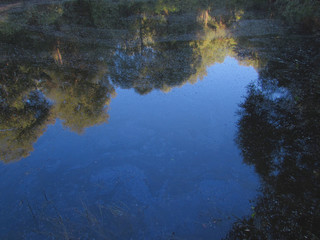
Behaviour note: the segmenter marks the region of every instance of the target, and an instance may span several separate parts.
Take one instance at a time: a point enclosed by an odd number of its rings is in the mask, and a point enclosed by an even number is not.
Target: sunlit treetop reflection
[[[3,97],[1,108],[5,113],[1,117],[6,119],[0,124],[8,124],[1,127],[3,146],[15,145],[14,149],[25,149],[16,157],[0,157],[5,161],[26,157],[32,149],[32,145],[54,119],[59,118],[65,127],[78,133],[83,133],[87,127],[107,122],[109,116],[107,112],[111,99],[116,96],[115,87],[133,89],[138,93],[144,95],[156,89],[167,93],[173,88],[189,83],[194,83],[205,76],[207,67],[216,63],[222,63],[227,56],[235,57],[241,64],[259,69],[263,67],[265,61],[252,51],[248,54],[239,54],[239,44],[248,44],[245,39],[240,40],[233,36],[234,23],[239,20],[239,11],[227,10],[215,12],[211,1],[176,1],[132,2],[90,1],[64,1],[53,4],[31,4],[19,10],[7,11],[5,19],[1,19],[0,30],[0,39],[3,43],[1,63],[2,69],[1,93]],[[28,98],[32,97],[33,101],[32,106]],[[21,129],[13,131],[8,129]],[[24,120],[12,120],[20,118]],[[237,37],[242,34],[236,33]]]
[[[39,73],[31,71],[26,67],[17,67],[16,63],[10,62],[2,66],[0,90],[1,99],[0,108],[1,109],[0,122],[1,159],[6,162],[26,157],[33,148],[32,146],[34,142],[44,131],[48,123],[54,121],[50,114],[51,105],[46,99],[38,86],[37,82],[31,79],[35,78]]]

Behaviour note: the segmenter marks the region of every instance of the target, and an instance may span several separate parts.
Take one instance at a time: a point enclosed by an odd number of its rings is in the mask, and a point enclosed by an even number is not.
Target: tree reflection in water
[[[267,67],[261,71],[259,84],[249,86],[248,95],[241,107],[240,113],[241,118],[238,124],[238,134],[237,141],[244,158],[244,162],[254,166],[262,180],[261,195],[256,201],[252,216],[237,222],[227,239],[317,239],[320,234],[320,166],[319,162],[320,146],[320,130],[318,122],[320,115],[319,101],[320,97],[319,70],[318,63],[320,59],[318,43],[311,39],[295,40],[284,39],[275,41],[273,47],[278,47],[268,53],[270,57]]]
[[[1,60],[0,87],[0,144],[1,160],[7,163],[28,156],[33,149],[33,145],[46,129],[47,125],[59,118],[67,128],[81,134],[85,128],[106,122],[109,117],[107,112],[111,99],[116,96],[116,88],[134,89],[138,94],[147,94],[154,90],[169,91],[188,82],[193,83],[205,76],[207,67],[218,62],[222,63],[227,55],[239,60],[240,64],[254,66],[259,73],[260,81],[248,87],[248,92],[244,102],[240,105],[237,141],[245,163],[254,166],[262,181],[261,194],[256,200],[252,216],[238,221],[228,235],[227,239],[317,239],[320,234],[320,173],[319,158],[320,154],[319,103],[320,96],[319,71],[319,41],[307,37],[302,40],[295,36],[284,38],[273,24],[270,32],[263,30],[262,21],[256,22],[257,29],[246,29],[245,33],[238,30],[247,26],[245,21],[240,24],[235,24],[241,17],[241,11],[232,10],[215,15],[211,1],[184,1],[181,6],[174,1],[135,2],[129,3],[105,1],[64,1],[60,3],[34,5],[22,12],[10,12],[0,19]],[[108,205],[113,215],[124,214],[121,209]]]
[[[5,13],[7,20],[0,23],[0,39],[2,43],[1,76],[1,110],[8,113],[2,115],[0,139],[3,150],[0,159],[7,162],[27,157],[32,150],[32,145],[45,130],[47,124],[52,123],[58,118],[62,120],[64,126],[80,134],[85,128],[106,122],[109,117],[107,111],[112,97],[116,96],[115,87],[133,89],[138,93],[143,95],[155,90],[166,92],[177,86],[181,86],[188,82],[193,83],[205,76],[207,67],[217,62],[222,63],[226,56],[238,57],[233,50],[236,43],[227,29],[235,18],[233,11],[215,16],[209,14],[210,3],[197,5],[192,1],[186,3],[182,6],[176,3],[145,3],[141,2],[125,3],[113,3],[109,1],[67,1],[62,3],[31,5],[22,10]],[[252,65],[252,61],[245,62],[250,58],[239,59],[243,64]],[[31,106],[28,97],[33,96]]]

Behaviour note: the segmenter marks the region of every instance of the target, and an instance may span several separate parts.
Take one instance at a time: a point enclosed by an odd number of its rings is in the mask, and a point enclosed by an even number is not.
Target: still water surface
[[[60,119],[50,126],[38,140],[31,155],[19,162],[3,166],[1,174],[1,191],[8,194],[1,199],[7,215],[6,220],[14,224],[9,227],[15,232],[24,229],[23,225],[17,225],[17,217],[22,215],[30,224],[33,220],[29,209],[19,208],[20,201],[29,201],[42,218],[50,217],[49,205],[43,210],[38,210],[48,200],[72,222],[82,221],[75,214],[88,208],[100,219],[100,215],[96,208],[102,207],[106,234],[113,234],[121,238],[153,239],[170,237],[173,232],[182,238],[223,237],[236,217],[250,213],[250,199],[254,198],[258,184],[258,179],[252,168],[243,164],[234,141],[237,105],[245,91],[245,86],[258,77],[253,68],[239,66],[236,60],[228,57],[224,63],[209,67],[207,76],[200,82],[193,85],[189,84],[168,93],[156,91],[144,96],[138,95],[134,91],[117,89],[117,97],[112,100],[109,111],[110,118],[108,123],[86,129],[81,135],[64,128]],[[18,186],[18,190],[12,191],[12,186]]]
[[[289,239],[293,236],[313,237],[317,235],[319,170],[315,155],[319,154],[318,127],[319,111],[317,107],[319,85],[316,80],[319,72],[316,63],[319,58],[319,40],[312,36],[288,35],[288,30],[279,22],[261,17],[246,19],[241,11],[213,10],[211,5],[195,6],[188,2],[179,7],[160,1],[148,2],[116,3],[108,1],[59,1],[46,4],[36,2],[8,4],[0,6],[1,73],[0,158],[0,239],[220,239],[226,237],[236,239],[250,236],[254,239]]]

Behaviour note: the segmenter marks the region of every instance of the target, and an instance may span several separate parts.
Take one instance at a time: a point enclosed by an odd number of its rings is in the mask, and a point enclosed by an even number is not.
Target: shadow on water
[[[278,20],[248,17],[240,7],[225,6],[218,1],[167,1],[79,1],[28,2],[0,5],[0,112],[0,157],[3,176],[10,173],[18,178],[11,182],[22,186],[12,186],[8,183],[1,189],[15,188],[19,194],[10,193],[0,201],[8,208],[2,210],[1,215],[6,217],[13,208],[14,216],[23,215],[16,223],[3,224],[0,236],[29,239],[131,239],[207,239],[211,237],[221,238],[227,234],[227,239],[319,239],[319,231],[319,126],[319,38],[314,36],[288,34],[288,29]],[[209,76],[223,79],[229,72],[250,85],[239,108],[236,140],[245,164],[253,166],[260,181],[248,166],[242,165],[236,150],[229,139],[233,135],[235,117],[224,113],[223,107],[239,104],[240,90],[231,84],[229,101],[203,80]],[[228,56],[236,59],[238,65],[254,68],[260,79],[244,80]],[[174,114],[173,102],[187,116],[186,106],[193,110],[194,116],[209,116],[210,120],[192,118],[180,121],[181,116]],[[61,138],[66,148],[57,153],[50,148],[50,140]],[[207,111],[196,99],[213,106],[216,112]],[[193,97],[193,101],[182,95],[176,98],[176,88],[184,86],[180,93]],[[231,65],[222,74],[210,68]],[[33,149],[42,135],[47,143],[40,142],[39,153]],[[207,121],[220,139],[202,126]],[[138,102],[144,100],[145,111],[129,102]],[[203,93],[203,97],[189,95],[192,89]],[[226,163],[213,162],[213,152]],[[173,124],[165,129],[162,123],[172,119]],[[135,111],[130,117],[120,111],[123,105],[128,113]],[[260,193],[257,198],[255,188],[260,183]],[[106,128],[111,140],[103,136]],[[44,179],[54,180],[51,186]],[[117,131],[117,125],[117,121],[123,124]],[[202,129],[201,136],[194,128]],[[151,122],[143,122],[141,115]],[[179,104],[181,98],[187,105]],[[158,115],[154,106],[159,106]],[[209,178],[214,173],[216,179]]]

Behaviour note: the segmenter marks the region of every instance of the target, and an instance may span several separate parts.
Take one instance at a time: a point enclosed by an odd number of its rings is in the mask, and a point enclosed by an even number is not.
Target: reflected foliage
[[[32,149],[32,145],[45,130],[47,125],[54,122],[56,118],[61,119],[64,126],[78,133],[82,133],[87,127],[106,122],[109,117],[107,111],[111,98],[116,96],[115,89],[117,87],[135,90],[139,94],[146,94],[156,89],[167,92],[188,82],[193,83],[205,76],[207,66],[223,61],[226,56],[238,56],[232,51],[237,42],[231,37],[226,28],[236,20],[233,11],[218,13],[211,11],[213,1],[158,1],[148,2],[136,1],[132,2],[122,1],[115,2],[103,0],[92,1],[78,0],[52,3],[27,4],[20,8],[10,4],[0,19],[0,35],[2,56],[1,61],[1,131],[2,150],[1,160],[7,162],[28,156]],[[240,59],[246,65],[246,59]]]
[[[109,121],[108,108],[112,98],[116,96],[116,88],[132,89],[142,95],[158,90],[165,92],[188,83],[194,83],[205,76],[207,67],[215,63],[222,63],[226,56],[234,57],[243,65],[252,66],[259,72],[260,82],[250,85],[244,102],[240,105],[237,141],[245,163],[254,166],[262,181],[261,194],[254,203],[252,216],[238,220],[226,239],[318,239],[320,235],[320,195],[320,167],[318,159],[320,152],[319,106],[320,92],[319,75],[320,47],[318,38],[306,36],[302,39],[296,36],[284,38],[279,27],[270,20],[266,21],[248,19],[242,20],[253,9],[270,9],[270,15],[278,14],[295,24],[303,26],[310,32],[319,29],[319,1],[256,0],[246,1],[239,0],[217,1],[173,0],[137,1],[78,0],[50,3],[40,3],[21,6],[9,5],[0,6],[0,112],[0,160],[8,163],[28,156],[33,149],[33,145],[50,124],[58,118],[66,128],[81,134],[86,128]]]
[[[320,99],[319,69],[317,64],[320,60],[319,43],[312,39],[294,40],[283,39],[273,42],[273,50],[269,50],[270,60],[266,68],[261,71],[259,85],[250,86],[245,102],[241,106],[238,137],[238,143],[246,163],[254,166],[262,181],[261,195],[257,200],[251,217],[241,220],[237,223],[229,234],[228,239],[318,239],[320,226],[320,213],[319,209],[320,201],[320,167],[319,163],[320,145],[320,130],[318,122],[320,117],[319,99]]]
[[[51,80],[50,84],[54,85],[54,89],[49,87],[46,91],[46,96],[54,101],[53,113],[57,117],[63,120],[63,125],[78,133],[83,133],[84,128],[99,124],[106,122],[109,117],[107,113],[107,107],[110,102],[111,97],[114,93],[114,88],[110,85],[108,81],[99,77],[104,73],[101,69],[94,71],[91,69],[67,69],[63,68],[56,71],[48,70],[47,73]]]
[[[50,112],[51,105],[44,96],[39,87],[38,82],[30,80],[37,77],[39,73],[31,71],[25,66],[17,66],[15,62],[9,62],[1,66],[1,78],[0,91],[1,99],[0,106],[1,112],[0,119],[0,133],[1,159],[6,162],[26,157],[33,148],[32,146],[34,142],[44,131],[48,122],[51,121]]]

